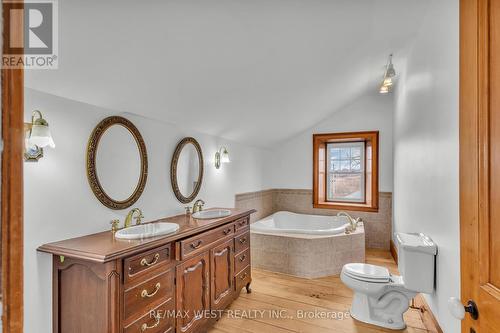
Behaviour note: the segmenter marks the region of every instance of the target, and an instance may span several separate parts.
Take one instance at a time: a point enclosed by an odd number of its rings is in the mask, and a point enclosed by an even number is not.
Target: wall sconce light
[[[389,91],[389,90],[388,86],[383,86],[383,84],[380,88],[379,93],[383,94],[387,94]]]
[[[24,123],[25,137],[25,146],[24,157],[25,161],[30,162],[36,162],[43,157],[43,148],[48,146],[55,149],[55,144],[51,135],[48,122],[44,119],[40,111],[36,110],[32,114],[32,118],[31,123]]]
[[[226,147],[221,147],[215,154],[215,165],[216,169],[219,169],[221,165],[221,163],[230,163],[229,155],[228,151]]]
[[[392,78],[396,76],[396,72],[393,65],[392,60],[393,55],[391,54],[390,54],[386,65],[382,82],[379,91],[382,94],[386,94],[390,92],[392,88],[393,84],[393,80]]]

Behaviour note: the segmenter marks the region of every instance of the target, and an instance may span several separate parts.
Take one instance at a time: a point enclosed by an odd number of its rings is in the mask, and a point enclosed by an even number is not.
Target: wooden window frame
[[[378,212],[379,208],[378,200],[379,192],[379,175],[378,171],[379,167],[379,131],[365,131],[361,132],[327,133],[319,134],[313,134],[313,208],[357,211]],[[325,149],[327,143],[338,142],[358,142],[363,141],[371,145],[372,156],[371,165],[371,181],[367,182],[365,178],[365,188],[370,184],[370,190],[365,192],[365,202],[363,203],[332,201],[326,201],[326,171],[324,176],[320,176],[320,163],[319,159],[321,155],[320,151]],[[365,177],[368,171],[366,160],[365,162]],[[326,150],[323,154],[326,161]],[[365,151],[365,160],[366,158],[366,149]],[[367,203],[367,197],[370,197]]]

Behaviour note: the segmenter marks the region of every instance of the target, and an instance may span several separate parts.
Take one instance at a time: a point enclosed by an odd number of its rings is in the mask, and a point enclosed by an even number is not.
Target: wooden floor
[[[318,316],[337,315],[342,314],[349,310],[352,298],[352,291],[345,287],[338,276],[309,280],[271,272],[253,269],[252,294],[247,294],[244,290],[238,299],[233,303],[225,314],[208,333],[229,333],[236,332],[259,333],[276,333],[299,332],[321,333],[342,332],[349,333],[353,332],[362,333],[395,332],[358,322],[348,316],[342,319],[323,319]],[[392,273],[397,273],[397,267],[389,252],[376,250],[367,250],[366,262],[388,267]],[[408,326],[406,329],[398,332],[407,332],[418,333],[431,332],[424,326],[419,310],[409,308],[405,315],[405,320]],[[315,318],[298,318],[302,311]]]

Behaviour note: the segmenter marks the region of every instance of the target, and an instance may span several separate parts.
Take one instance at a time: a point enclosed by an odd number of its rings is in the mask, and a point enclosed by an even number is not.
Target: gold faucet
[[[119,229],[119,225],[120,221],[119,219],[115,219],[110,222],[111,226],[111,232],[114,233]]]
[[[193,206],[192,212],[195,213],[201,211],[203,209],[203,205],[206,203],[203,200],[199,199],[197,200],[196,200]]]
[[[131,226],[132,222],[132,218],[134,218],[134,214],[137,213],[139,214],[135,217],[136,222],[136,226],[137,225],[141,224],[141,219],[144,218],[142,211],[138,208],[133,208],[127,215],[124,224],[124,228],[127,228]]]
[[[348,218],[350,225],[350,232],[355,231],[359,222],[362,222],[361,218],[359,218],[359,217],[355,219],[350,215],[347,213],[342,211],[337,214],[338,217],[344,216]]]

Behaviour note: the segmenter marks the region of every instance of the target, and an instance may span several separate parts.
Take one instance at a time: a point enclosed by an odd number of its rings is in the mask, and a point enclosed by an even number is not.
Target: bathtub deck
[[[341,283],[339,276],[334,276],[309,280],[261,270],[253,269],[252,293],[247,295],[244,290],[240,296],[230,307],[225,316],[216,323],[209,333],[230,333],[234,332],[259,333],[285,333],[289,332],[320,333],[340,332],[345,333],[364,333],[395,332],[390,330],[380,328],[358,322],[348,317],[342,320],[323,319],[318,316],[312,319],[305,319],[297,318],[297,311],[305,311],[312,315],[316,311],[320,311],[326,314],[331,311],[340,312],[348,311],[352,297],[352,292]],[[388,251],[367,250],[365,262],[388,267],[392,273],[397,273],[397,266]],[[404,316],[408,326],[406,330],[396,332],[418,333],[433,332],[426,328],[418,310],[410,308]],[[262,310],[265,315],[260,315],[254,310]],[[239,310],[250,310],[250,311],[238,313]],[[279,318],[274,318],[270,313],[274,313]],[[287,312],[278,312],[285,309]]]

